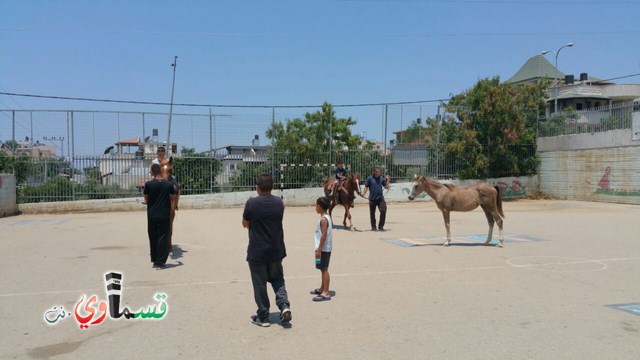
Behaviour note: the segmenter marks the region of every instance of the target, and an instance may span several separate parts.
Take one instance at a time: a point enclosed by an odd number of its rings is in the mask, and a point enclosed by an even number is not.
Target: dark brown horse
[[[499,228],[499,247],[503,247],[504,240],[503,233],[503,219],[505,216],[502,209],[502,202],[499,187],[486,183],[477,183],[469,186],[461,187],[457,187],[451,184],[443,184],[435,180],[422,176],[419,177],[416,175],[412,184],[409,200],[413,200],[418,195],[425,192],[434,200],[441,211],[443,215],[447,234],[447,239],[443,245],[448,246],[451,240],[450,225],[450,211],[470,211],[475,209],[479,206],[484,210],[489,226],[489,231],[487,239],[484,244],[487,245],[492,239],[492,235],[494,223],[497,223]]]
[[[180,194],[180,190],[176,182],[172,177],[173,173],[173,169],[172,156],[168,159],[163,160],[160,164],[162,177],[167,181],[171,181],[176,190],[176,194],[171,196],[171,205],[170,218],[168,240],[168,244],[169,252],[173,253],[172,248],[172,243],[173,223],[175,218],[176,210],[178,210],[178,203]]]
[[[350,209],[354,205],[355,193],[359,195],[361,194],[360,189],[360,175],[356,172],[342,182],[341,186],[337,188],[331,196],[329,196],[333,182],[333,178],[327,179],[323,184],[325,196],[329,197],[332,200],[329,209],[330,216],[334,207],[339,204],[343,206],[345,210],[345,214],[343,220],[343,224],[346,228],[346,220],[349,219],[349,227],[353,230],[353,226],[351,218]]]

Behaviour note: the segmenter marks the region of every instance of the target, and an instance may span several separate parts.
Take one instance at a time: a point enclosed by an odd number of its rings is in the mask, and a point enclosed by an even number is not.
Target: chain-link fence
[[[448,152],[444,146],[406,148],[398,147],[385,152],[377,150],[364,150],[344,151],[337,153],[322,152],[303,156],[286,152],[273,153],[269,148],[264,156],[250,154],[245,158],[238,156],[180,155],[173,157],[174,173],[184,195],[250,190],[255,188],[255,177],[261,173],[271,173],[277,182],[276,187],[282,189],[313,187],[319,186],[328,178],[332,177],[336,166],[332,161],[342,161],[350,174],[358,172],[363,179],[370,175],[374,166],[381,167],[384,175],[390,175],[393,182],[408,181],[416,174],[424,174],[437,178],[456,178],[458,172],[468,165],[464,156]],[[49,159],[35,160],[25,156],[13,158],[12,166],[17,179],[18,202],[23,203],[135,197],[141,196],[144,183],[150,179],[149,170],[153,157],[146,156],[105,154],[101,156],[76,156],[70,161],[62,159]],[[494,177],[528,175],[535,172],[535,166],[530,169],[522,168],[518,171],[506,161],[495,161]],[[532,157],[535,162],[535,145],[514,147],[510,150],[514,159]]]

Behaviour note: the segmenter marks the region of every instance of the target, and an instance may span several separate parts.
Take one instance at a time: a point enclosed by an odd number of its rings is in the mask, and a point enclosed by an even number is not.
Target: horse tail
[[[497,204],[497,209],[500,216],[504,219],[505,217],[502,207],[501,191],[500,187],[496,186],[494,186],[497,192],[496,202]]]

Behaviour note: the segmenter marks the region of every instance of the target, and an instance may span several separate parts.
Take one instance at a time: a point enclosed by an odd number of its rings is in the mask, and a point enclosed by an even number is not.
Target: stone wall
[[[0,217],[2,217],[14,215],[18,212],[18,208],[16,200],[16,180],[14,175],[10,174],[0,174]]]

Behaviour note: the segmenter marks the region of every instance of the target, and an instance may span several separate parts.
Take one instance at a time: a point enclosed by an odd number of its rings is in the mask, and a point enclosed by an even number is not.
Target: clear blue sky
[[[507,80],[533,55],[573,42],[575,47],[561,50],[557,68],[577,76],[582,72],[604,79],[640,73],[640,0],[631,1],[455,1],[382,1],[303,1],[159,1],[56,1],[0,0],[0,92],[74,97],[162,102],[170,102],[173,56],[178,56],[174,102],[223,105],[319,105],[325,100],[334,104],[377,103],[443,99],[472,87],[478,79],[496,76]],[[77,109],[169,112],[168,106],[120,104],[56,100],[0,95],[0,109]],[[378,107],[337,109],[338,117],[353,116],[358,122],[353,132],[364,132],[373,140],[382,140],[382,110]],[[417,118],[435,115],[436,103],[390,110],[389,134]],[[228,114],[268,125],[272,110],[215,108],[213,113]],[[278,119],[297,117],[312,109],[278,109]],[[0,121],[0,140],[10,139],[11,123],[5,115]],[[174,107],[174,112],[208,113],[209,108]],[[46,133],[56,137],[56,128],[39,119],[36,125],[47,129]],[[640,76],[617,81],[621,83],[640,83]],[[249,138],[254,129],[235,134]],[[238,141],[232,135],[216,142]],[[26,131],[24,122],[17,130],[20,136]],[[142,134],[122,133],[123,138]],[[553,64],[553,53],[546,57]]]

